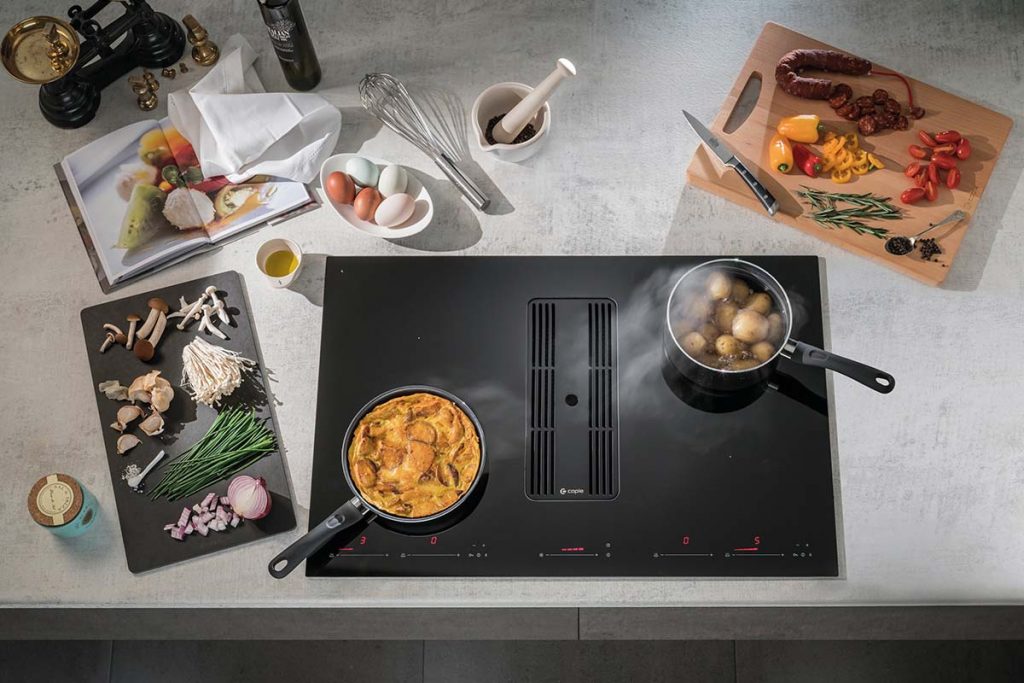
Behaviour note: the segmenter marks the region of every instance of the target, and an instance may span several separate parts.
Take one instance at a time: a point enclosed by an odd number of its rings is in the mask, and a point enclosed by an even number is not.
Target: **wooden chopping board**
[[[773,218],[934,286],[941,284],[948,273],[1013,124],[1011,118],[924,83],[910,79],[915,105],[922,106],[927,114],[904,131],[886,130],[861,140],[861,146],[879,157],[887,168],[862,175],[845,184],[835,184],[826,176],[812,179],[795,170],[789,174],[769,172],[768,145],[780,118],[800,114],[817,114],[829,129],[842,133],[857,132],[857,124],[839,117],[826,101],[797,98],[782,91],[775,83],[775,66],[781,56],[795,48],[824,48],[846,52],[774,23],[766,23],[720,111],[709,128],[723,139],[778,200],[781,208]],[[888,229],[891,234],[913,235],[961,208],[969,218],[960,224],[940,228],[926,236],[936,238],[943,251],[933,262],[920,259],[918,250],[907,256],[893,256],[884,250],[884,240],[845,229],[826,229],[803,215],[806,207],[794,193],[803,185],[822,190],[846,193],[871,193],[887,197],[906,214],[902,220],[867,222]],[[918,131],[934,132],[954,128],[970,140],[973,150],[970,158],[959,163],[963,179],[957,191],[941,186],[937,200],[908,206],[898,201],[901,192],[914,184],[902,171],[912,161],[907,146],[919,143]],[[763,208],[736,173],[725,167],[701,144],[686,172],[689,183],[764,214]],[[907,108],[907,91],[898,78],[814,73],[851,86],[855,97],[869,94],[882,87]],[[761,87],[749,116],[729,134],[723,129],[752,75],[761,75]],[[873,64],[878,71],[896,71],[878,64]]]

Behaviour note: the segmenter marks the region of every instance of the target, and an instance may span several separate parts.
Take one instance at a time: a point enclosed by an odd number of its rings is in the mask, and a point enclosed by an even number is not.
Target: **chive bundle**
[[[150,495],[155,498],[166,497],[170,500],[177,500],[194,494],[248,467],[277,448],[275,434],[253,411],[240,408],[229,408],[219,414],[206,434],[196,443],[176,458],[168,463],[163,476]]]
[[[858,194],[825,192],[804,186],[804,190],[795,192],[801,197],[815,210],[808,216],[824,228],[848,228],[859,234],[871,235],[884,240],[889,234],[888,229],[866,225],[861,219],[895,220],[903,218],[900,210],[889,202],[889,197],[879,197],[870,193]],[[847,208],[836,208],[839,202],[850,204]]]

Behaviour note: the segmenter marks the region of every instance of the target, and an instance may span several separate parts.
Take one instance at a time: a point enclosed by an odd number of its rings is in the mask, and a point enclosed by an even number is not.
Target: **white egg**
[[[379,177],[377,188],[384,197],[389,197],[393,195],[406,192],[408,181],[407,172],[401,166],[395,165],[389,165],[384,168]]]
[[[352,157],[346,162],[345,171],[360,187],[375,187],[378,181],[379,173],[378,167],[373,163],[366,159],[361,157]]]
[[[390,228],[398,227],[410,219],[415,209],[416,200],[411,196],[403,193],[398,193],[384,199],[377,208],[373,219],[378,225]]]

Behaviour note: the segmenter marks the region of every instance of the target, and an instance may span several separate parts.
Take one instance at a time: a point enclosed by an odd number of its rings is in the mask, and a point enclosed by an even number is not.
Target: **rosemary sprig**
[[[866,225],[862,220],[894,220],[903,218],[899,209],[890,203],[890,197],[879,197],[870,193],[857,194],[847,193],[832,193],[803,186],[804,190],[796,192],[815,210],[808,216],[821,226],[828,229],[843,228],[852,230],[858,234],[873,236],[883,240],[889,235],[888,229]],[[843,208],[836,207],[839,201],[851,206]]]

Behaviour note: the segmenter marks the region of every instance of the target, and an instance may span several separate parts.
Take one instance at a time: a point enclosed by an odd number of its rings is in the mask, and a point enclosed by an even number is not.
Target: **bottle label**
[[[267,29],[273,45],[278,56],[281,61],[291,62],[295,61],[295,49],[293,37],[296,26],[295,22],[286,18],[282,18],[267,24]]]

